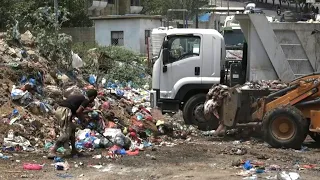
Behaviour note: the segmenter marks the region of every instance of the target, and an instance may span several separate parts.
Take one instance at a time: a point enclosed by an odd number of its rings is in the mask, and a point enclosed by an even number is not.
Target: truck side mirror
[[[169,52],[168,48],[163,48],[163,64],[168,64],[169,62]]]

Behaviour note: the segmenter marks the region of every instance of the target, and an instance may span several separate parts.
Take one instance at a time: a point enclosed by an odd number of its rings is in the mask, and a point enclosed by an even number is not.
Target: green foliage
[[[200,7],[209,3],[208,2],[207,0],[165,0],[167,1],[159,0],[141,0],[142,6],[144,7],[143,12],[143,13],[155,15],[167,15],[167,10],[170,9],[187,9],[189,12],[189,17],[191,17],[195,15],[196,7]],[[174,14],[180,16],[181,19],[182,17],[182,13],[176,12],[174,12]],[[174,17],[176,16],[172,15],[170,16]]]
[[[46,58],[51,60],[52,63],[57,63],[62,67],[69,67],[71,63],[71,46],[72,40],[71,36],[63,33],[59,33],[60,28],[64,22],[68,21],[67,17],[69,13],[66,9],[61,9],[58,11],[59,17],[57,22],[56,17],[53,8],[49,7],[42,7],[37,10],[30,16],[31,20],[27,25],[27,28],[31,30],[31,32],[35,37],[35,41],[40,53]]]
[[[48,6],[49,7],[53,7],[55,1],[51,0],[21,0],[17,1],[4,0],[0,0],[0,29],[5,28],[8,24],[12,24],[15,20],[19,21],[20,28],[23,28],[25,24],[30,21],[30,15],[40,7]],[[92,26],[92,22],[89,18],[87,14],[87,1],[79,0],[58,0],[59,5],[67,9],[70,14],[66,17],[70,20],[63,24],[63,27],[83,27]]]
[[[84,54],[83,59],[86,65],[83,69],[84,73],[88,75],[94,72],[95,76],[96,74],[99,82],[103,77],[110,81],[115,80],[122,82],[127,82],[132,81],[135,85],[139,86],[144,85],[149,82],[147,78],[143,78],[140,76],[146,76],[151,71],[147,67],[145,59],[139,55],[131,51],[119,46],[98,47],[85,52],[80,52],[86,50],[85,48],[90,46],[84,46],[78,45],[72,50],[80,55]]]
[[[63,24],[63,27],[89,27],[93,25],[92,20],[90,20],[88,15],[87,14],[88,10],[87,9],[87,5],[86,7],[84,3],[87,1],[79,0],[59,0],[59,5],[66,8],[70,14],[68,15],[69,21]]]
[[[95,43],[86,42],[88,43],[86,43],[82,42],[80,43],[74,43],[72,44],[72,48],[73,52],[76,52],[79,56],[80,58],[85,59],[89,50],[95,48],[99,46]]]
[[[27,0],[14,2],[7,0],[0,0],[0,5],[1,3],[0,10],[0,27],[4,28],[10,24],[16,23],[15,22],[15,20],[17,20],[21,23],[19,23],[20,27],[19,28],[23,27],[25,22],[27,22],[29,17],[28,14],[34,10],[35,2],[34,0]]]

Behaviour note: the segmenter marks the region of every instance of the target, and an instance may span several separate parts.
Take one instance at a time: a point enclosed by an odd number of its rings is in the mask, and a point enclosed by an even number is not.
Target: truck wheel
[[[272,110],[265,115],[263,119],[263,133],[265,141],[273,147],[278,148],[283,148],[281,147],[287,148],[300,149],[301,145],[304,141],[308,133],[308,121],[304,117],[300,110],[292,106],[282,106]]]
[[[205,118],[204,113],[204,103],[206,99],[206,95],[204,94],[199,94],[192,96],[185,104],[183,110],[183,116],[185,123],[190,125],[192,124],[198,126],[199,129],[204,131],[216,129],[219,125],[219,123],[218,119],[213,116],[209,118]]]
[[[320,143],[320,133],[310,132],[309,135],[313,140],[319,143]]]

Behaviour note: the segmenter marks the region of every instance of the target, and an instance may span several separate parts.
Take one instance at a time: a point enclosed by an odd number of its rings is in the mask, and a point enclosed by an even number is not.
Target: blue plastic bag
[[[248,160],[244,163],[243,167],[245,170],[249,170],[253,167],[251,163],[250,164],[250,160]]]
[[[116,92],[117,96],[121,96],[120,97],[124,96],[124,92],[121,90],[116,90]]]
[[[116,150],[116,152],[114,153],[121,155],[126,155],[126,153],[125,149],[119,149],[121,150]]]
[[[23,76],[20,81],[21,84],[23,84],[27,82],[27,80],[26,76]]]
[[[29,84],[31,84],[33,86],[37,85],[36,84],[36,80],[34,78],[30,78],[29,80]]]
[[[93,85],[96,83],[96,77],[94,75],[90,75],[89,78],[89,82],[92,86]]]

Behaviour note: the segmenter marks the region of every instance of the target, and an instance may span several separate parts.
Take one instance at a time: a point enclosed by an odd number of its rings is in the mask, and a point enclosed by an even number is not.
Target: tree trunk
[[[282,1],[280,0],[279,1],[280,8],[282,5]]]
[[[275,0],[272,0],[273,6],[275,5]]]
[[[267,1],[269,0],[265,0],[266,5],[267,3]]]

